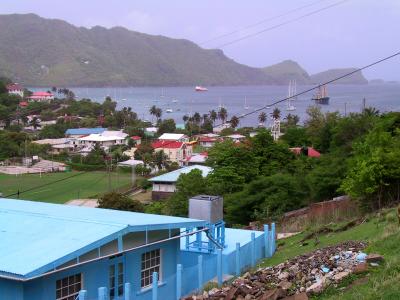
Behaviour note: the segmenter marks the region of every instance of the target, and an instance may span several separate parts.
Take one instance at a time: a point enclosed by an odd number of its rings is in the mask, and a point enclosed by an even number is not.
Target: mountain
[[[313,84],[317,84],[331,80],[331,79],[339,77],[345,74],[356,70],[356,68],[343,68],[339,69],[331,69],[326,71],[311,75],[310,78],[310,83]],[[368,84],[368,80],[365,78],[361,72],[357,72],[347,77],[341,79],[335,82],[335,84]]]
[[[33,14],[13,14],[11,15],[0,15],[0,76],[8,77],[27,86],[168,86],[191,85],[261,85],[288,84],[289,79],[296,79],[299,84],[309,83],[310,77],[296,62],[289,60],[263,69],[251,67],[238,63],[224,55],[220,49],[203,49],[191,41],[144,34],[119,27],[108,29],[98,26],[91,28],[77,27],[61,20],[45,19]]]
[[[297,81],[297,84],[306,84],[310,83],[310,77],[308,73],[296,62],[291,60],[286,60],[282,62],[277,64],[276,64],[263,68],[263,72],[269,77],[273,79],[280,84],[288,84],[288,81],[294,79]]]

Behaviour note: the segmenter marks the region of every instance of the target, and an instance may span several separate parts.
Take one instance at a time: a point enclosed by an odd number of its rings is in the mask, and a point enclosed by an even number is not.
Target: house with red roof
[[[37,92],[33,92],[31,96],[27,97],[28,101],[35,102],[49,102],[54,99],[54,95],[53,94],[49,92],[44,92],[41,91]]]
[[[288,149],[297,155],[303,154],[309,156],[307,157],[312,157],[319,158],[321,154],[318,151],[311,147],[293,147],[295,148],[290,148]]]
[[[155,151],[163,151],[167,156],[169,161],[172,162],[176,162],[181,166],[185,164],[187,157],[193,156],[192,155],[192,147],[191,145],[186,143],[187,142],[174,141],[161,140],[154,142],[151,144]]]
[[[141,137],[139,136],[132,136],[131,138],[134,142],[136,146],[140,145],[141,143]]]
[[[11,83],[13,84],[9,84],[5,87],[7,88],[8,94],[12,95],[16,95],[21,97],[22,99],[24,95],[24,90],[22,86],[20,84],[16,83]]]

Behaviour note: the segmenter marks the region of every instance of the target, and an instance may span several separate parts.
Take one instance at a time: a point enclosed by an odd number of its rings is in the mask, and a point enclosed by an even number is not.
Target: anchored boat
[[[320,85],[317,92],[312,99],[313,100],[318,104],[324,105],[328,105],[329,103],[329,99],[330,99],[327,93],[326,85]]]

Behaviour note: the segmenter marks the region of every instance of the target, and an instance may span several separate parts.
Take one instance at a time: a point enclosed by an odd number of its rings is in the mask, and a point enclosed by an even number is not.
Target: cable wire
[[[338,2],[337,2],[319,9],[312,11],[308,13],[295,18],[278,24],[267,28],[257,32],[243,36],[243,37],[224,43],[216,47],[217,48],[222,48],[236,43],[249,38],[257,36],[261,34],[272,30],[283,26],[295,22],[313,15],[318,13],[324,11],[342,4],[351,0],[343,0]]]
[[[240,32],[257,26],[270,21],[286,16],[298,11],[318,4],[328,0],[318,0],[320,1],[315,1],[311,3],[290,10],[275,16],[270,17],[262,20],[256,23],[251,24],[235,30],[212,38],[204,41],[200,43],[202,45],[228,36],[233,35]]]

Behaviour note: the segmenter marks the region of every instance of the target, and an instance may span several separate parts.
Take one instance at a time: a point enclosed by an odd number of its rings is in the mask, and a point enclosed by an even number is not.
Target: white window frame
[[[55,288],[56,295],[55,299],[58,300],[76,299],[78,295],[80,290],[82,290],[83,286],[83,275],[82,273],[79,273],[64,277],[60,279],[56,280],[56,290]],[[69,281],[70,277],[74,277],[76,276],[79,275],[80,277],[80,288],[77,290],[73,289],[73,292],[70,292],[70,288],[71,288],[76,285],[76,281],[72,284],[69,283]],[[62,290],[67,287],[67,295],[63,295]],[[63,280],[67,279],[67,285],[63,287]],[[60,281],[61,283],[60,288],[57,288],[57,282]],[[57,297],[57,292],[60,291],[60,295],[61,296]]]
[[[146,253],[150,253],[150,263],[151,261],[151,253],[158,250],[159,252],[158,276],[158,283],[162,282],[162,267],[163,263],[162,256],[162,248],[158,248],[153,250],[142,253],[141,256],[140,267],[141,265],[140,274],[140,283],[141,289],[146,289],[151,287],[152,285],[152,276],[153,272],[150,270],[154,270],[157,266],[158,265],[148,267],[143,269],[142,267],[143,259],[143,255],[146,255]],[[149,278],[149,283],[150,284],[146,285],[142,281],[148,278]],[[147,271],[149,271],[149,276],[143,277],[143,273]],[[144,262],[146,266],[146,259]]]

